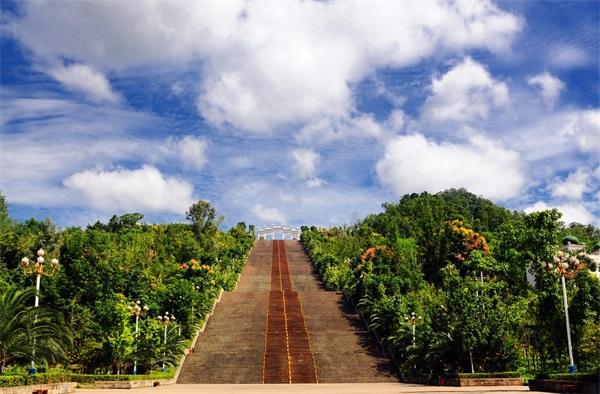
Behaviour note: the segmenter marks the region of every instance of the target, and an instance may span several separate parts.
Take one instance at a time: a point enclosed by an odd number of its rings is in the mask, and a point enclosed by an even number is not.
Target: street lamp
[[[413,311],[410,316],[405,317],[405,318],[412,326],[412,343],[413,347],[416,347],[416,327],[417,321],[421,320],[422,318],[421,316],[417,316]],[[413,366],[413,372],[416,374],[417,369],[416,364],[414,365]]]
[[[22,257],[20,264],[23,271],[26,275],[36,275],[36,291],[34,305],[35,308],[39,307],[39,297],[41,280],[41,276],[51,276],[56,272],[59,266],[59,261],[55,258],[51,259],[49,270],[44,264],[45,260],[44,258],[45,252],[41,247],[37,252],[37,257],[33,266],[27,257]],[[36,372],[34,357],[35,359],[35,336],[33,339],[33,346],[30,374],[35,374]],[[37,324],[37,312],[34,319]]]
[[[417,321],[421,320],[422,318],[421,316],[417,316],[413,311],[409,317],[408,315],[405,319],[412,325],[412,343],[414,347],[416,343],[416,327]]]
[[[147,313],[149,309],[147,305],[141,306],[140,307],[141,303],[138,299],[137,301],[132,303],[128,308],[131,314],[135,315],[135,350],[137,353],[138,328],[139,330],[139,317]],[[134,362],[133,375],[137,375],[137,356]]]
[[[171,314],[169,317],[169,312],[165,312],[164,316],[158,316],[158,320],[163,324],[164,328],[164,339],[163,343],[164,347],[163,354],[162,371],[164,372],[166,370],[165,365],[166,354],[167,332],[167,326],[172,322],[174,323],[176,319],[174,318],[176,317]]]
[[[571,338],[567,296],[566,284],[565,277],[572,278],[575,274],[576,271],[582,268],[582,261],[576,256],[571,253],[571,245],[569,241],[567,244],[567,254],[560,250],[553,258],[553,263],[541,262],[544,268],[549,271],[554,271],[560,275],[561,281],[564,305],[565,318],[567,337],[568,351],[570,362],[568,369],[569,373],[575,373],[577,369],[574,363]]]
[[[195,316],[194,315],[194,300],[192,299],[191,311],[192,319],[192,324],[193,324]],[[195,292],[199,292],[201,289],[202,288],[198,285],[193,285],[192,287],[192,291]]]

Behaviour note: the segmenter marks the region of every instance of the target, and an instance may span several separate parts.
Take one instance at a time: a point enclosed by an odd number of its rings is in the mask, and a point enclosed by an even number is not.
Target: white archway
[[[277,239],[284,240],[299,240],[300,238],[301,230],[296,227],[289,227],[282,225],[273,225],[269,226],[257,227],[255,231],[255,236],[257,240],[263,239],[264,240],[273,240]]]

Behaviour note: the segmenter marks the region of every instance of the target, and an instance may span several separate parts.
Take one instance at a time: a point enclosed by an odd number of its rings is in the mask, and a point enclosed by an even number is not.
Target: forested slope
[[[508,210],[462,190],[451,190],[434,195],[428,193],[406,195],[398,203],[384,203],[382,213],[369,216],[351,227],[324,229],[303,227],[302,238],[305,247],[329,288],[343,291],[354,300],[389,350],[401,364],[405,374],[437,376],[459,372],[519,371],[532,373],[539,371],[565,371],[568,363],[563,304],[559,277],[552,265],[562,238],[573,231],[592,250],[600,238],[597,228],[575,224],[565,227],[559,220],[561,215],[555,210],[525,214]],[[570,267],[567,282],[575,360],[580,370],[592,370],[599,366],[600,340],[600,283],[588,268],[593,268],[589,259],[579,256],[581,263]],[[535,280],[534,286],[527,281],[527,269]]]
[[[9,319],[17,331],[10,332],[0,331],[0,365],[26,365],[33,357],[39,369],[56,363],[76,371],[90,373],[130,373],[135,359],[140,372],[161,368],[163,361],[168,365],[175,363],[183,353],[182,343],[192,336],[195,327],[207,313],[220,289],[232,288],[245,263],[245,259],[253,243],[253,231],[241,223],[226,231],[219,230],[216,212],[208,203],[200,201],[191,207],[188,213],[189,224],[142,224],[142,214],[114,215],[108,223],[97,223],[86,228],[58,229],[49,219],[41,222],[34,219],[19,224],[8,216],[6,202],[2,196],[0,204],[0,297],[4,311],[16,306],[26,308],[18,318],[0,313],[0,326],[8,326]],[[54,328],[49,332],[30,320],[34,315],[31,289],[35,289],[35,275],[26,275],[19,263],[23,256],[35,261],[36,250],[44,248],[47,262],[52,258],[59,259],[59,269],[50,277],[42,276],[40,308],[48,313]],[[140,308],[147,304],[147,312],[142,311],[139,322],[139,337],[135,340],[135,317],[131,308],[138,299]],[[157,318],[167,313],[175,318],[175,323],[169,324],[166,345],[163,336],[163,327]],[[6,298],[13,293],[20,294],[30,291],[17,300]],[[57,335],[61,337],[58,344],[44,345]],[[45,272],[51,273],[51,268],[46,262]]]

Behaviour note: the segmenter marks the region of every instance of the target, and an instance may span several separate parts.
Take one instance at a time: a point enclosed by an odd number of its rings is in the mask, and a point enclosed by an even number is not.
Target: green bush
[[[26,384],[25,382],[26,382],[25,376],[19,375],[0,375],[0,387],[7,387],[22,386]]]
[[[571,373],[551,374],[547,375],[546,379],[561,380],[577,381],[592,382],[596,382],[600,379],[600,375],[599,371],[594,373]]]
[[[27,385],[40,384],[44,384],[61,383],[73,381],[71,375],[72,374],[62,371],[60,372],[56,372],[38,373],[34,375],[27,376],[26,379]]]
[[[18,375],[0,375],[0,387],[9,387],[25,385],[46,384],[61,383],[73,381],[70,373],[63,371],[58,372],[38,373],[34,375],[16,374]]]
[[[109,375],[101,374],[103,375],[85,374],[75,374],[70,376],[71,381],[79,383],[93,383],[96,381],[120,381],[143,380],[170,379],[174,377],[174,370],[170,369],[165,372],[155,372],[150,374],[130,375]]]
[[[517,378],[521,377],[521,373],[514,371],[510,371],[506,372],[502,372],[480,373],[460,373],[459,376],[461,378]]]
[[[40,384],[48,384],[69,382],[73,382],[85,384],[92,384],[97,381],[120,381],[145,380],[170,379],[174,377],[174,369],[171,368],[165,372],[155,372],[150,374],[134,375],[105,375],[83,374],[73,374],[63,371],[52,371],[45,373],[38,373],[34,375],[0,375],[0,387],[9,387]]]

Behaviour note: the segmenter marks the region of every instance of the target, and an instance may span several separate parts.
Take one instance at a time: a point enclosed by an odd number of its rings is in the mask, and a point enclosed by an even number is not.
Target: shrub
[[[22,386],[26,384],[25,382],[26,382],[25,376],[21,375],[0,375],[0,387],[7,387]]]
[[[96,381],[120,381],[143,380],[166,379],[170,379],[174,377],[174,369],[170,369],[165,372],[154,372],[149,374],[131,375],[105,375],[83,374],[77,374],[71,375],[71,381],[79,383],[93,383]]]
[[[61,383],[68,382],[72,381],[72,375],[63,371],[58,372],[37,373],[36,375],[27,376],[26,379],[28,385],[39,384],[44,384]]]
[[[501,372],[479,373],[459,373],[459,377],[464,378],[517,378],[521,377],[521,373],[514,371],[510,371],[506,372]]]
[[[582,381],[585,382],[598,382],[600,374],[598,371],[593,373],[570,373],[552,374],[548,375],[550,379],[557,380]]]

